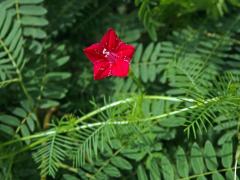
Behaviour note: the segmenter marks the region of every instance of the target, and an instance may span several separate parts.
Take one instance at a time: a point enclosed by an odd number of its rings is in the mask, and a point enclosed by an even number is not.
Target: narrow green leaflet
[[[131,170],[133,168],[131,164],[132,163],[130,163],[125,159],[119,156],[115,156],[117,157],[114,157],[111,159],[111,163],[115,166],[121,169]]]
[[[221,159],[222,163],[225,168],[229,168],[232,167],[233,156],[232,155],[233,151],[233,147],[232,142],[231,142],[227,141],[229,142],[224,143],[221,150]]]
[[[189,167],[186,155],[182,147],[178,147],[176,154],[176,163],[178,174],[182,177],[187,177],[189,173]]]
[[[174,171],[171,163],[167,157],[162,155],[161,160],[161,171],[163,175],[164,179],[174,180]]]
[[[120,177],[121,175],[120,171],[115,167],[111,165],[107,165],[109,166],[106,166],[103,170],[105,173],[111,177]]]
[[[218,164],[216,156],[216,153],[212,144],[210,141],[208,141],[205,143],[204,150],[204,154],[206,165],[208,169],[208,170],[213,171],[217,169],[218,168]]]
[[[203,173],[205,168],[204,168],[205,166],[204,165],[202,152],[199,146],[197,145],[199,144],[194,143],[191,149],[191,163],[193,170],[195,173],[199,174]]]
[[[148,180],[148,178],[145,170],[143,166],[141,165],[140,164],[137,168],[137,174],[138,180]]]

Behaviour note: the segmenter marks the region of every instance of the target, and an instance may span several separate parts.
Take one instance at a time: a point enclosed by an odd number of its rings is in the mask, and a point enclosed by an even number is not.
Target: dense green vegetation
[[[239,174],[240,140],[239,127],[240,121],[240,0],[92,0],[91,0],[0,0],[0,180],[42,179],[60,179],[65,180],[88,179],[126,179],[153,180],[198,179],[226,180],[238,179]],[[113,27],[122,40],[135,46],[136,50],[131,65],[131,72],[127,78],[110,77],[99,81],[93,81],[92,64],[83,54],[83,48],[99,41],[109,27]]]

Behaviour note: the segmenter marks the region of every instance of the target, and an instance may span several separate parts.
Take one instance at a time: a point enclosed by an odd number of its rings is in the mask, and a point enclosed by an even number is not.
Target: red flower
[[[135,49],[132,45],[128,45],[120,40],[113,29],[111,28],[110,28],[103,37],[99,43],[96,43],[84,49],[85,54],[93,64],[94,66],[94,80],[98,80],[102,79],[106,77],[113,76],[124,77],[128,75],[130,62],[134,53]]]

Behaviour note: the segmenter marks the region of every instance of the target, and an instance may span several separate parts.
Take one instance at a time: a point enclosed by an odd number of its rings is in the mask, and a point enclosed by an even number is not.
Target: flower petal
[[[85,55],[87,56],[89,60],[93,63],[101,59],[104,59],[105,58],[102,52],[103,50],[103,46],[99,43],[95,43],[88,47],[83,50]]]
[[[111,66],[109,62],[105,60],[100,60],[94,63],[94,80],[99,80],[107,77],[111,75]]]
[[[109,28],[107,32],[105,34],[101,40],[101,44],[108,50],[110,51],[114,51],[117,47],[118,45],[121,41],[115,32],[113,28]]]
[[[129,61],[130,62],[132,58],[135,51],[135,47],[131,45],[128,45],[122,42],[116,50],[116,54],[122,58],[123,58]]]
[[[129,70],[130,62],[133,56],[135,50],[135,46],[129,45],[125,43],[120,40],[115,32],[111,27],[105,34],[100,42],[92,45],[84,49],[84,53],[93,64],[94,66],[93,71],[94,69],[94,79],[97,80],[112,76],[124,77],[128,75]]]
[[[113,63],[112,70],[112,76],[124,77],[128,75],[129,69],[129,62],[126,60],[119,58],[119,60],[118,58],[114,64]]]

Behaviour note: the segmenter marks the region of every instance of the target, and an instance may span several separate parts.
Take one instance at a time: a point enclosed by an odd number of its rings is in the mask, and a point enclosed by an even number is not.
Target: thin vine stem
[[[93,116],[106,110],[111,108],[122,104],[126,104],[132,102],[136,100],[136,98],[128,98],[126,99],[117,101],[110,104],[104,106],[96,110],[91,112],[80,118],[76,121],[76,124],[81,122],[87,119],[88,119]],[[164,96],[157,96],[151,95],[153,96],[147,95],[143,96],[144,99],[160,100],[164,100],[176,102],[186,101],[191,102],[195,102],[195,100],[186,98],[180,98]]]
[[[77,124],[90,118],[106,110],[119,105],[130,103],[136,100],[136,98],[132,97],[134,98],[129,98],[113,102],[95,110],[85,115],[78,119],[75,123]],[[3,147],[17,142],[42,137],[56,133],[56,131],[57,130],[53,129],[43,132],[42,132],[28,136],[27,136],[9,141],[1,144],[0,147]],[[164,96],[150,95],[146,95],[142,97],[145,99],[160,100],[164,100],[176,102],[180,102],[184,101],[191,102],[195,102],[195,100],[186,98],[180,98]],[[93,126],[91,127],[102,125],[102,121],[101,124],[97,123],[90,124],[88,125],[84,125],[77,128],[81,129],[86,128],[89,126]],[[115,122],[118,123],[120,122]],[[113,121],[112,123],[114,123]]]
[[[58,163],[58,165],[57,163],[58,167],[69,171],[77,174],[79,171],[77,168],[75,168],[63,163]]]
[[[42,132],[28,136],[23,137],[0,144],[0,148],[17,142],[22,141],[38,138],[56,134],[57,133],[62,133],[74,131],[77,131],[81,129],[85,129],[90,127],[94,127],[104,125],[124,125],[132,123],[140,123],[144,122],[151,121],[167,117],[173,115],[177,114],[190,110],[194,109],[203,105],[217,100],[219,98],[214,98],[212,99],[204,101],[206,102],[201,103],[174,111],[151,117],[143,119],[137,119],[134,121],[120,121],[100,122],[83,125],[70,129],[66,129],[58,130],[57,132],[56,128],[49,130],[45,132]],[[77,124],[96,115],[108,109],[119,105],[128,103],[132,102],[136,100],[136,98],[128,98],[126,99],[114,102],[110,104],[104,106],[96,110],[89,113],[82,117],[77,120],[76,120],[75,124]],[[191,102],[196,102],[195,100],[186,98],[179,98],[163,96],[147,96],[147,95],[142,98],[146,99],[165,100],[177,102],[182,102],[186,101]]]
[[[15,78],[11,79],[3,81],[0,82],[0,87],[3,87],[11,83],[19,82],[19,79],[18,78]]]
[[[195,178],[204,176],[213,174],[219,172],[225,172],[231,170],[233,170],[235,167],[231,167],[233,168],[228,168],[217,170],[207,172],[200,174],[190,176],[182,178],[176,179],[179,180],[187,180]],[[239,166],[235,168],[239,169],[240,167],[240,166]]]
[[[5,154],[2,156],[0,156],[0,160],[4,159],[8,159],[10,157],[16,156],[18,154],[27,150],[31,149],[40,144],[44,143],[45,140],[44,139],[40,139],[39,141],[34,142],[23,148],[19,150],[12,153],[6,154]]]

